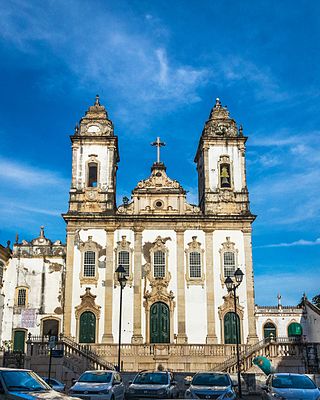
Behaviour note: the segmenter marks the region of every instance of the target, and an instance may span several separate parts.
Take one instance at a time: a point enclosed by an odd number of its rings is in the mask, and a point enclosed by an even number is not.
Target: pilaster
[[[255,312],[254,305],[254,287],[253,276],[252,253],[251,228],[243,230],[244,245],[245,257],[245,265],[246,269],[245,274],[246,279],[247,297],[248,326],[248,333],[247,342],[250,344],[254,343],[258,341],[256,330]]]
[[[106,259],[105,282],[105,297],[104,312],[104,333],[102,339],[102,343],[113,343],[112,323],[113,303],[113,289],[114,257],[114,230],[106,229]]]
[[[178,322],[178,328],[177,343],[182,344],[187,343],[188,339],[186,333],[186,322],[185,299],[185,284],[184,251],[184,230],[176,230],[177,250],[177,300]]]
[[[213,344],[217,343],[217,340],[215,324],[215,307],[214,290],[213,253],[213,234],[212,230],[205,230],[205,237],[206,259],[206,285],[207,307],[207,331],[206,344]]]
[[[142,298],[142,241],[142,232],[143,228],[139,227],[134,229],[134,273],[133,275],[134,279],[133,286],[134,290],[133,313],[133,333],[131,341],[135,344],[139,344],[143,343],[142,330],[141,324]]]
[[[66,261],[66,271],[65,282],[64,305],[63,331],[63,333],[66,336],[71,337],[72,335],[71,329],[72,309],[73,301],[72,303],[73,284],[73,280],[74,272],[73,274],[74,255],[75,235],[75,231],[67,229],[67,238]]]

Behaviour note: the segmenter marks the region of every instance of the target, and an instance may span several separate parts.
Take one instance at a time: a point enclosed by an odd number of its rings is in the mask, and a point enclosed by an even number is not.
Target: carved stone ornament
[[[211,136],[234,137],[240,136],[238,129],[234,120],[229,116],[229,112],[227,108],[222,106],[220,100],[216,99],[215,105],[212,109],[208,121],[207,121],[203,130],[203,135]]]
[[[83,312],[88,311],[89,311],[95,314],[96,318],[99,319],[100,317],[100,312],[101,306],[98,306],[95,302],[95,300],[97,296],[91,293],[91,290],[88,286],[85,290],[85,294],[84,294],[80,296],[81,302],[78,306],[75,307],[75,316],[77,320]]]
[[[192,242],[188,243],[188,247],[185,251],[186,257],[186,272],[185,277],[188,288],[191,285],[202,285],[203,288],[204,286],[205,277],[204,270],[204,251],[201,247],[201,243],[196,240],[198,238],[195,236],[192,237]],[[194,253],[192,252],[198,252],[200,255],[200,263],[201,273],[199,277],[190,276],[190,253]]]
[[[181,185],[180,185],[178,181],[170,179],[167,175],[165,169],[166,168],[159,168],[153,167],[152,169],[152,173],[150,177],[144,180],[139,181],[136,188],[133,190],[157,188],[160,189],[160,188],[171,189],[180,189],[178,190],[184,193],[185,192]]]

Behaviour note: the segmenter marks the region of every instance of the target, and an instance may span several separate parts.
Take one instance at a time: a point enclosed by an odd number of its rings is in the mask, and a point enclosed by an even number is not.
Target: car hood
[[[99,391],[106,390],[111,388],[111,383],[103,383],[83,382],[76,382],[70,389],[70,390],[79,391]]]
[[[33,391],[35,392],[29,391],[11,391],[9,392],[11,396],[16,396],[12,398],[30,400],[36,399],[53,400],[74,400],[78,399],[74,397],[72,399],[70,396],[51,390],[49,391],[43,392]]]
[[[140,390],[154,390],[167,389],[169,385],[167,384],[131,384],[129,387],[129,389]]]
[[[272,392],[279,394],[279,395],[284,397],[289,400],[317,400],[320,393],[319,389],[315,388],[316,389],[289,389],[273,388]]]

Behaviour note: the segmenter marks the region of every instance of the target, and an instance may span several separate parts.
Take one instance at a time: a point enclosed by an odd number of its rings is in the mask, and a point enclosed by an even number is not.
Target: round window
[[[163,175],[159,172],[157,172],[156,175],[157,177],[161,177]]]
[[[161,208],[163,206],[163,202],[159,200],[155,202],[155,206],[158,208]]]

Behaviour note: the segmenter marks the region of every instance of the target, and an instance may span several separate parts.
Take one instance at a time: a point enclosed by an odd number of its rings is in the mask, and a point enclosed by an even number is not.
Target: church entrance
[[[94,314],[92,312],[86,311],[81,314],[79,324],[79,343],[95,343],[96,329],[96,318]]]
[[[14,352],[20,352],[24,353],[25,349],[26,333],[24,330],[15,330],[14,333],[13,348]]]
[[[227,344],[236,344],[236,321],[237,323],[237,329],[238,333],[239,343],[241,343],[240,328],[240,320],[238,315],[237,315],[233,312],[229,312],[225,315],[224,320],[224,343]]]
[[[169,307],[165,303],[161,302],[156,302],[151,306],[150,311],[150,343],[170,343],[170,314]]]
[[[41,321],[43,322],[43,326],[42,331],[43,336],[53,336],[58,337],[59,331],[59,321],[54,319],[48,319]]]

